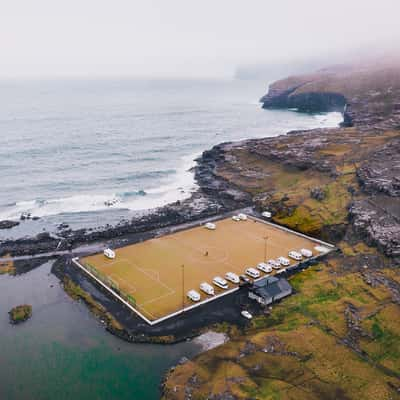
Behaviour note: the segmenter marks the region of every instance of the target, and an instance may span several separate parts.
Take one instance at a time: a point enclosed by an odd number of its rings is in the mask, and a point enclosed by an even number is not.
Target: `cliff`
[[[400,126],[400,63],[392,60],[383,60],[369,65],[358,65],[334,67],[319,71],[313,74],[292,77],[275,82],[271,85],[267,94],[260,99],[264,108],[296,108],[302,111],[314,112],[325,111],[342,111],[344,115],[344,126],[370,127],[373,125],[378,128],[387,129]]]
[[[396,398],[400,392],[400,354],[398,350],[400,338],[400,210],[400,65],[379,61],[371,65],[337,66],[309,75],[295,76],[273,83],[261,100],[264,108],[295,108],[304,112],[339,110],[344,114],[344,127],[291,132],[283,136],[221,144],[204,153],[196,170],[200,182],[207,182],[211,190],[218,190],[220,197],[248,198],[259,210],[272,210],[274,221],[313,236],[335,242],[341,251],[318,265],[290,280],[296,291],[294,296],[253,319],[246,329],[232,334],[230,342],[171,370],[163,385],[164,399],[206,398],[217,399],[277,398],[282,399],[351,399],[366,398],[385,399]]]

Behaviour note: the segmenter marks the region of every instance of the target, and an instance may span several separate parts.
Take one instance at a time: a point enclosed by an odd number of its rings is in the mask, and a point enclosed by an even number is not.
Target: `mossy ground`
[[[273,221],[310,235],[330,240],[329,232],[331,227],[341,226],[346,227],[348,223],[348,209],[352,201],[361,199],[365,197],[356,174],[356,168],[379,146],[399,135],[399,131],[387,131],[378,135],[363,133],[354,128],[348,128],[333,132],[336,141],[326,143],[314,152],[313,159],[322,162],[329,162],[332,166],[332,170],[323,172],[315,168],[302,170],[276,162],[254,151],[250,151],[246,148],[240,148],[232,150],[235,162],[223,164],[217,168],[216,174],[233,183],[240,188],[254,196],[257,204],[261,209],[269,209],[273,211]],[[289,135],[270,145],[282,151],[297,145],[303,138]],[[319,187],[325,195],[321,201],[312,197],[311,190]]]
[[[0,275],[3,274],[7,274],[14,275],[16,270],[15,271],[14,263],[11,261],[3,261],[1,257],[0,260]],[[7,255],[3,258],[7,258],[9,256]]]
[[[325,173],[315,169],[299,170],[274,161],[244,147],[234,150],[233,160],[218,167],[216,173],[253,195],[260,208],[274,210],[274,221],[299,231],[323,238],[330,228],[343,227],[342,234],[336,242],[341,251],[329,257],[326,261],[292,277],[290,281],[296,293],[275,306],[268,315],[261,315],[254,318],[245,332],[232,332],[230,342],[174,369],[165,381],[164,399],[181,400],[190,394],[192,399],[205,399],[227,392],[239,399],[303,400],[326,399],[364,399],[387,400],[399,397],[400,379],[400,318],[400,274],[390,260],[352,234],[348,216],[350,202],[366,197],[356,176],[356,168],[372,151],[400,133],[390,131],[377,135],[361,134],[354,128],[337,131],[334,142],[330,142],[315,152],[314,157],[331,161],[335,171]],[[287,150],[298,138],[288,136],[278,142],[279,150]],[[321,200],[313,199],[310,189],[321,188],[324,194]],[[377,279],[372,283],[374,274],[378,274]]]
[[[372,287],[365,282],[361,272],[345,272],[333,262],[315,266],[291,279],[291,283],[296,290],[296,294],[274,307],[270,316],[260,316],[255,318],[245,333],[240,333],[225,345],[199,356],[196,360],[177,367],[166,382],[165,392],[168,399],[184,399],[185,391],[191,391],[193,399],[203,399],[226,391],[241,399],[349,399],[364,398],[385,399],[396,398],[396,387],[400,387],[400,354],[399,347],[400,323],[392,323],[391,318],[400,321],[400,306],[392,301],[392,292],[383,285]],[[349,329],[345,310],[350,304],[357,308],[365,336],[361,336],[357,345],[365,352],[364,356],[345,344]]]
[[[20,305],[13,308],[9,311],[10,322],[13,324],[18,324],[25,321],[31,317],[32,315],[32,306],[30,305],[24,304],[26,305]]]
[[[104,319],[110,328],[114,329],[116,331],[123,331],[123,326],[100,304],[94,300],[92,296],[78,285],[73,282],[69,277],[65,277],[63,283],[64,289],[69,296],[75,300],[82,300],[89,308],[93,314],[99,318]]]

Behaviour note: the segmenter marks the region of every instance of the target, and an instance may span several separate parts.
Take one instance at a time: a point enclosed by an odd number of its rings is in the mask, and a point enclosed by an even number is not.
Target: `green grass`
[[[32,315],[32,307],[31,305],[23,304],[25,305],[20,305],[13,308],[9,311],[10,321],[11,323],[16,324],[23,322],[30,318]]]

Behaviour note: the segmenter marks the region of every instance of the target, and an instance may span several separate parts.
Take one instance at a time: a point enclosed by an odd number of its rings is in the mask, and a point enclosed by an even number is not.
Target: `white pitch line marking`
[[[137,292],[137,288],[133,285],[129,283],[119,275],[115,273],[109,275],[112,276],[110,277],[116,276],[118,280],[123,282],[126,286],[130,287],[133,293]]]
[[[168,293],[160,296],[156,298],[154,298],[150,300],[146,301],[142,303],[141,304],[141,305],[148,304],[155,302],[163,298],[171,296],[177,292],[173,291],[173,293]]]

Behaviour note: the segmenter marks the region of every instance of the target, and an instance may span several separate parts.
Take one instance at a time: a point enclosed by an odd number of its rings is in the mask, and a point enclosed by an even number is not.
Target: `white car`
[[[277,260],[271,259],[269,260],[268,260],[267,264],[271,266],[274,269],[279,269],[280,267],[280,262]]]
[[[241,310],[241,315],[247,319],[252,319],[252,314],[249,312],[245,310],[243,310],[242,312]]]
[[[314,248],[317,252],[321,253],[325,253],[329,252],[329,249],[328,248],[324,246],[318,245],[319,246],[315,246]]]
[[[205,224],[205,228],[210,230],[214,230],[216,229],[216,225],[213,223],[209,222]]]
[[[247,220],[247,215],[242,213],[239,213],[238,215],[239,219],[243,221]]]
[[[207,294],[208,295],[214,295],[214,289],[211,285],[206,282],[204,282],[200,284],[200,290]]]
[[[236,221],[237,222],[241,220],[239,216],[235,215],[233,217],[232,215],[232,220]]]
[[[115,259],[115,252],[109,248],[106,248],[103,253],[105,257],[109,258],[110,259]]]
[[[313,255],[312,251],[304,248],[303,247],[300,251],[300,252],[302,255],[303,256],[309,258],[313,256]]]
[[[228,284],[226,280],[218,276],[215,276],[213,280],[213,284],[223,289],[228,289]]]
[[[279,261],[280,265],[287,266],[291,265],[290,264],[290,260],[284,257],[280,257],[276,260]]]
[[[262,262],[257,265],[257,267],[258,269],[266,273],[268,273],[272,272],[272,268],[271,264],[266,263]]]
[[[194,290],[191,290],[187,292],[187,297],[194,302],[198,302],[199,301],[201,297],[199,293],[198,292]]]
[[[259,278],[260,276],[260,272],[254,268],[250,267],[245,270],[245,272],[246,274],[255,279],[255,278]]]
[[[302,260],[302,256],[301,253],[300,253],[296,251],[290,251],[288,254],[289,257],[297,261],[301,261]]]
[[[269,218],[268,219],[272,217],[272,213],[268,211],[263,211],[261,215],[265,218]]]
[[[235,284],[238,284],[240,281],[239,276],[236,274],[232,272],[227,272],[225,275],[225,279]]]

